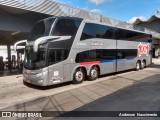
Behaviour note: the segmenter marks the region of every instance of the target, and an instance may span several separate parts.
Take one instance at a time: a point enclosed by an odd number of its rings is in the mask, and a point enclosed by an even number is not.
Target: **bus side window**
[[[89,55],[89,51],[83,51],[85,52],[81,52],[77,54],[76,59],[76,63],[85,62],[89,61],[89,57],[88,59]]]
[[[113,39],[114,34],[114,30],[113,30],[114,28],[109,26],[96,24],[90,23],[86,23],[83,30],[81,37],[81,41],[94,38],[110,39]]]
[[[63,61],[64,59],[63,49],[50,49],[49,52],[49,65],[50,65]]]
[[[49,58],[48,56],[49,60],[49,65],[51,65],[55,63],[55,56],[56,58],[55,51],[52,49],[50,49],[49,52]]]
[[[124,40],[125,38],[125,31],[122,29],[117,29],[115,32],[115,39],[120,40]]]
[[[90,51],[89,52],[89,60],[92,61],[96,61],[96,56],[97,58],[96,51],[97,50],[92,50]]]

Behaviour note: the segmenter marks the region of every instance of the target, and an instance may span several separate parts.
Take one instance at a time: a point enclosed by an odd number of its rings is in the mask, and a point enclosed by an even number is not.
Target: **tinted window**
[[[112,60],[116,59],[116,50],[92,50],[90,51],[86,51],[78,53],[76,57],[76,63],[83,62],[95,61],[106,60]]]
[[[137,57],[137,49],[129,49],[131,50],[125,49],[118,50],[114,49],[100,49],[98,50],[94,50],[81,52],[77,54],[76,59],[76,63],[83,62],[99,61],[107,60],[111,60],[122,59],[133,58]]]
[[[68,36],[66,35],[71,36],[72,36],[76,34],[81,22],[81,20],[77,20],[65,19],[59,19],[56,24],[54,28],[55,29],[53,29],[51,34],[55,36]]]
[[[150,39],[152,39],[150,35],[147,34],[134,31],[127,30],[121,29],[120,30],[119,28],[115,30],[115,39],[120,40],[132,41],[143,42],[148,42],[153,41]]]
[[[116,59],[116,50],[111,50],[107,49],[109,50],[105,49],[107,50],[97,50],[97,59],[102,60],[112,60]]]
[[[137,49],[133,49],[135,50],[130,50],[130,56],[128,57],[133,58],[137,57],[138,51]]]
[[[81,41],[94,38],[101,38],[106,39],[121,40],[132,41],[145,42],[149,42],[153,41],[150,39],[152,39],[150,35],[134,31],[122,29],[120,28],[118,28],[102,25],[90,23],[86,23],[83,30],[81,37]]]
[[[125,49],[120,49],[122,50],[117,50],[117,59],[122,59],[133,58],[137,57],[137,49],[129,49],[131,50]]]
[[[29,42],[30,41],[33,41],[39,38],[44,36],[48,36],[49,34],[49,32],[53,23],[55,20],[54,18],[48,18],[50,19],[46,19],[42,21],[36,23],[32,29],[28,37]]]
[[[113,33],[114,35],[113,30],[113,28],[108,26],[101,25],[90,23],[86,23],[81,36],[81,40],[84,40],[94,38],[100,38],[109,39],[113,39]]]
[[[32,41],[30,40],[35,40],[40,37],[44,36],[45,32],[45,26],[44,21],[41,21],[35,25],[31,31],[29,35],[29,40]]]
[[[134,35],[134,32],[133,31],[125,30],[125,38],[126,40],[130,40],[133,39]]]
[[[124,40],[125,38],[125,30],[123,29],[117,29],[115,32],[115,38],[119,40]]]
[[[51,28],[55,20],[54,18],[50,18],[45,20],[46,33],[49,33],[51,30]]]
[[[89,51],[89,60],[92,61],[96,61],[97,59],[97,55],[96,50],[93,50]]]
[[[62,61],[67,59],[69,52],[69,50],[67,49],[49,49],[49,54],[48,61],[49,65],[51,65]]]
[[[136,41],[149,42],[150,39],[151,41],[151,39],[150,35],[142,33],[136,32],[134,32],[134,36],[133,40]]]
[[[82,62],[86,62],[89,61],[89,51],[83,51],[85,52],[78,53],[76,57],[76,63]]]
[[[46,49],[44,48],[39,48],[39,50],[36,54],[33,50],[33,47],[29,47],[29,46],[25,48],[25,56],[24,63],[24,67],[28,69],[37,69],[42,68],[46,66],[46,59],[45,61],[46,57]]]

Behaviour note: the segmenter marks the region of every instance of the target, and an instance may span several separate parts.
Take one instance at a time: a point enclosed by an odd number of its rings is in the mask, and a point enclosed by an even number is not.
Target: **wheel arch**
[[[146,59],[144,59],[141,61],[146,63]]]

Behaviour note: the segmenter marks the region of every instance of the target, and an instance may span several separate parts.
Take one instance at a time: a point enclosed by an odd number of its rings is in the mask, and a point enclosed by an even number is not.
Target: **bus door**
[[[63,63],[62,65],[63,61],[63,53],[62,49],[49,49],[48,54],[50,56],[48,56],[49,72],[48,77],[50,84],[56,84],[62,82],[63,82]]]

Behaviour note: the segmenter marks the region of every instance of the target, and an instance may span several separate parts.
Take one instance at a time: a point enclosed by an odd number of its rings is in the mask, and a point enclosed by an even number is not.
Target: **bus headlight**
[[[41,73],[37,74],[37,77],[42,77],[43,75],[44,74]]]

